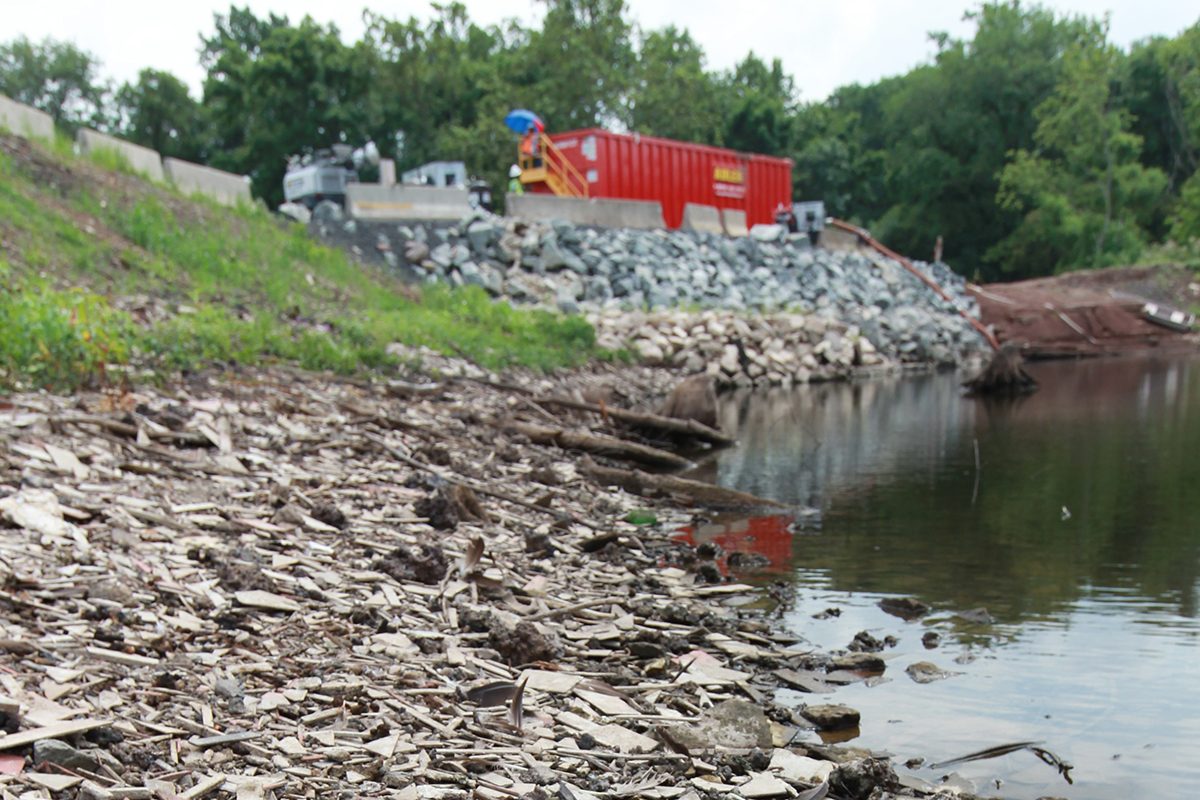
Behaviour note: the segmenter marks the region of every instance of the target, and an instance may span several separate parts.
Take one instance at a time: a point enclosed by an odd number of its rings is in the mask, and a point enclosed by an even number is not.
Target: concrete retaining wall
[[[741,237],[749,235],[746,212],[742,210],[728,209],[722,209],[721,214],[724,230],[727,235],[734,237]]]
[[[424,220],[459,220],[471,212],[466,187],[435,187],[402,185],[384,186],[377,184],[348,184],[346,195],[346,207],[351,217],[360,219],[391,220],[419,219]]]
[[[54,135],[54,127],[52,118],[46,113],[15,101],[0,94],[0,128],[4,128],[17,135],[33,138],[52,139]]]
[[[100,150],[112,150],[124,157],[133,169],[156,181],[162,181],[164,177],[161,156],[154,150],[85,128],[78,131],[77,143],[84,154],[91,153]]]
[[[713,234],[723,234],[724,230],[719,209],[712,206],[690,203],[686,203],[684,207],[681,228],[688,230]]]
[[[249,202],[251,198],[249,182],[242,176],[178,159],[168,157],[162,159],[163,171],[173,184],[186,194],[196,193],[210,197],[226,205],[235,205],[241,201]]]
[[[508,195],[506,201],[506,215],[533,221],[559,219],[582,225],[611,228],[658,229],[666,227],[661,204],[656,201],[619,200],[604,198],[569,198],[539,194]]]

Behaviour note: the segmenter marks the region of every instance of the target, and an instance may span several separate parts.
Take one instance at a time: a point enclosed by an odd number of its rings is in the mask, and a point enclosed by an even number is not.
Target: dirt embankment
[[[1121,268],[1071,273],[1065,275],[1011,283],[968,287],[979,303],[983,323],[993,327],[999,341],[1020,343],[1029,357],[1046,358],[1131,353],[1152,350],[1185,350],[1197,347],[1197,334],[1179,332],[1145,319],[1142,307],[1148,302],[1186,310],[1200,298],[1200,287],[1191,271],[1177,266]]]

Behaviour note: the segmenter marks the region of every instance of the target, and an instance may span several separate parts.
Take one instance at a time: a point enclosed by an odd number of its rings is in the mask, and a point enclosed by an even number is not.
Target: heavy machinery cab
[[[311,210],[322,200],[329,200],[341,205],[345,204],[346,185],[358,181],[358,174],[355,167],[354,150],[350,145],[336,144],[329,148],[322,148],[311,154],[290,157],[284,180],[284,198],[288,202],[301,204]]]

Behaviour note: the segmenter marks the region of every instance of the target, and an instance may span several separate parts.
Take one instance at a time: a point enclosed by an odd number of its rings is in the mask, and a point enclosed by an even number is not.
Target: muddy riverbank
[[[630,437],[608,414],[570,411],[537,400],[549,395],[587,400],[605,408],[646,406],[672,383],[668,373],[628,369],[552,379],[521,375],[520,391],[479,380],[351,382],[283,371],[203,377],[159,390],[60,397],[18,394],[0,402],[0,482],[4,683],[6,735],[0,737],[0,763],[10,788],[69,797],[400,797],[415,798],[796,796],[824,784],[838,797],[923,796],[933,790],[862,750],[823,744],[810,731],[854,724],[855,712],[823,702],[780,704],[773,699],[780,687],[863,680],[885,666],[872,653],[817,652],[780,630],[769,593],[738,580],[737,554],[680,543],[677,534],[697,513],[671,498],[640,497],[587,478],[595,461],[625,471],[628,463],[532,442],[504,423],[513,420]]]

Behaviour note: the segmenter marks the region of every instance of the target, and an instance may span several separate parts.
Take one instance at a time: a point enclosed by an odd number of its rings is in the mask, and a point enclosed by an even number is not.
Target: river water
[[[772,562],[750,578],[787,581],[794,597],[784,620],[789,629],[820,648],[844,648],[861,630],[900,641],[884,652],[889,680],[877,685],[851,684],[828,696],[783,692],[785,702],[841,702],[863,713],[855,744],[891,752],[899,763],[918,756],[937,762],[996,745],[1033,739],[1074,766],[1072,786],[1028,751],[941,769],[917,768],[912,774],[934,783],[955,771],[982,794],[1016,798],[1194,798],[1200,790],[1200,448],[1200,361],[1139,358],[1032,364],[1042,390],[1016,402],[998,403],[964,399],[952,374],[812,386],[727,399],[722,424],[737,432],[740,444],[701,469],[702,478],[820,511],[789,526],[786,518],[719,518],[699,527],[696,538],[718,541],[728,550],[757,550]],[[890,596],[918,598],[934,611],[909,623],[880,611],[878,600]],[[957,675],[923,686],[909,679],[904,669],[915,661],[929,661]],[[941,635],[940,646],[926,650],[921,637],[930,630]],[[984,607],[992,622],[957,616]],[[831,607],[840,615],[814,618]]]

